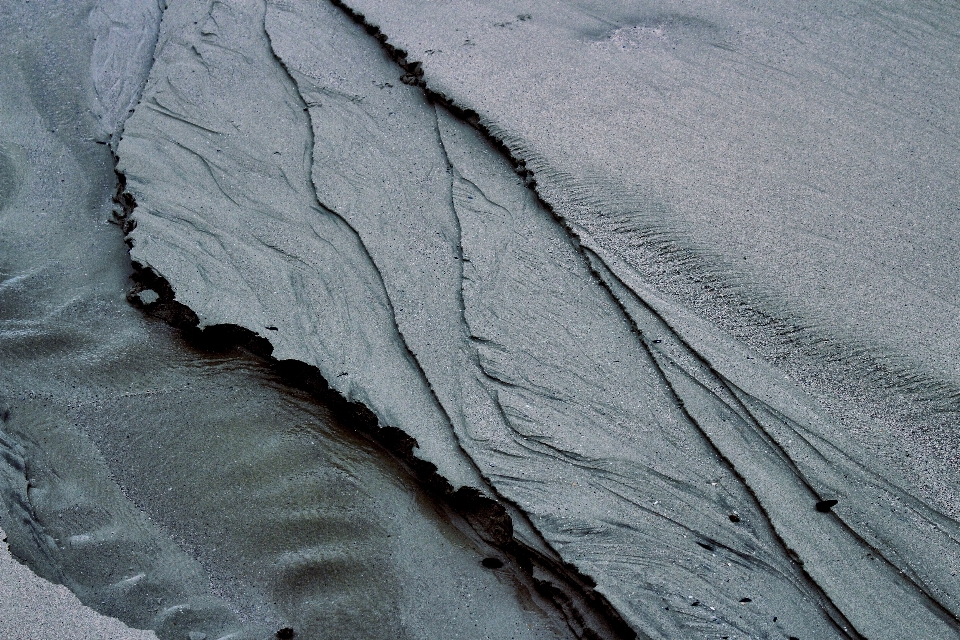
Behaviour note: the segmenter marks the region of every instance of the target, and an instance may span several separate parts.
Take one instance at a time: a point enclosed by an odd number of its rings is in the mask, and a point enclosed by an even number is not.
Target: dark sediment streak
[[[576,638],[632,638],[636,636],[604,599],[594,591],[595,583],[575,567],[513,538],[512,518],[501,503],[470,487],[453,488],[449,481],[438,473],[436,466],[416,456],[417,440],[395,427],[382,424],[368,408],[359,403],[350,401],[331,388],[317,368],[297,360],[279,361],[271,357],[272,347],[265,339],[238,325],[216,325],[198,329],[196,315],[173,299],[172,287],[161,277],[140,268],[132,277],[135,284],[128,295],[131,302],[146,313],[180,329],[190,345],[202,352],[236,354],[236,348],[255,356],[285,385],[305,392],[352,431],[372,440],[401,463],[427,493],[452,512],[446,515],[508,561],[508,566],[528,589],[537,593],[554,607]],[[140,293],[148,290],[161,292],[159,298],[146,306],[140,301]],[[484,565],[500,569],[505,562],[495,556],[484,560]]]

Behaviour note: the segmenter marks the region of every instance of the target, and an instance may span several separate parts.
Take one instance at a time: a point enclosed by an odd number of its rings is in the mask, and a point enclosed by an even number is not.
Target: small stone
[[[136,296],[143,306],[148,306],[158,301],[160,297],[158,293],[151,289],[146,289],[136,294]]]
[[[288,640],[294,638],[295,634],[294,630],[289,627],[284,627],[277,631],[275,635],[278,640]]]
[[[493,557],[487,557],[482,560],[481,563],[485,568],[495,569],[503,567],[503,563],[500,559]]]
[[[739,515],[734,513],[735,514],[731,514],[728,516],[730,521],[734,523],[737,523],[741,521],[741,519]]]
[[[834,505],[838,504],[838,501],[834,499],[829,499],[827,500],[822,500],[816,503],[815,508],[818,512],[825,513],[829,512]]]
[[[752,602],[752,599],[748,597],[743,597],[745,598],[741,598],[739,602],[743,604]]]

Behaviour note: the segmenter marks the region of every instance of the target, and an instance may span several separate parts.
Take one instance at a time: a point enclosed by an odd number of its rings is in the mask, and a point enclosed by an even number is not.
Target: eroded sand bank
[[[94,44],[83,19],[91,7],[70,3],[53,12],[21,8],[2,24],[26,30],[7,39],[0,96],[3,111],[0,309],[2,313],[0,388],[0,519],[15,557],[45,580],[66,586],[88,607],[164,638],[268,638],[286,627],[301,637],[383,638],[492,637],[545,638],[570,637],[564,618],[506,554],[475,535],[461,514],[434,500],[408,469],[312,395],[292,388],[263,360],[231,346],[231,341],[204,340],[200,351],[162,321],[149,319],[128,303],[131,269],[121,231],[112,218],[117,181],[108,143],[83,90],[89,61],[71,53],[70,45],[90,55]],[[81,638],[83,619],[100,620],[100,634],[122,634],[123,624],[95,617],[75,603],[48,595],[46,601],[4,602],[2,636]],[[19,585],[24,567],[3,573],[5,599],[31,597]],[[60,55],[65,66],[55,74],[46,68],[55,58],[43,46]],[[75,626],[58,624],[77,611]]]

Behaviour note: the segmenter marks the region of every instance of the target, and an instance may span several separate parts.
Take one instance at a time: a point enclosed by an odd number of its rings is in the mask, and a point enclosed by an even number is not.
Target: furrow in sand
[[[829,525],[841,527],[844,537],[861,548],[860,555],[878,560],[887,579],[873,582],[894,584],[897,591],[913,592],[918,607],[946,620],[949,627],[956,623],[956,575],[938,559],[950,554],[960,539],[958,525],[904,489],[888,481],[829,437],[836,433],[819,409],[803,394],[765,364],[749,362],[753,357],[702,323],[653,293],[632,270],[612,256],[606,257],[619,273],[630,279],[634,290],[629,289],[594,252],[588,252],[597,271],[620,299],[664,369],[694,396],[686,398],[688,410],[701,410],[695,396],[709,396],[727,412],[725,420],[701,414],[706,424],[720,426],[739,423],[738,436],[759,438],[752,446],[735,447],[721,429],[710,434],[721,451],[768,450],[770,454],[750,459],[771,461],[781,466],[784,477],[794,476],[807,504],[835,495],[843,503],[834,509],[839,521]],[[842,566],[838,558],[826,563],[825,545],[817,545],[800,557],[807,558],[805,570],[815,572]],[[699,347],[711,355],[700,354],[671,324],[700,339]],[[927,544],[919,549],[909,541],[918,529],[923,531]],[[798,532],[785,537],[808,544],[811,536]],[[825,585],[841,583],[840,578],[821,575],[818,582]],[[769,483],[748,481],[756,490],[769,490]],[[716,336],[704,341],[704,331],[713,331]],[[738,469],[747,460],[735,454]],[[852,602],[844,608],[855,611],[859,608]],[[737,378],[742,388],[726,376]],[[773,522],[779,531],[784,525]],[[856,571],[846,566],[844,573]]]
[[[204,121],[204,127],[182,126],[179,118],[153,117],[148,109],[138,112],[127,124],[118,155],[126,189],[136,204],[129,217],[137,224],[130,234],[131,254],[146,285],[164,293],[156,307],[177,303],[193,309],[201,327],[244,326],[252,341],[273,343],[265,351],[284,363],[299,361],[318,367],[330,386],[373,410],[382,426],[401,429],[419,444],[414,465],[434,465],[454,507],[490,539],[527,559],[534,558],[548,577],[541,588],[564,598],[575,613],[578,586],[567,596],[565,582],[578,580],[521,520],[503,520],[503,507],[481,497],[486,485],[460,451],[445,415],[406,347],[412,340],[399,334],[397,325],[405,329],[403,308],[381,292],[388,273],[366,257],[372,240],[352,233],[358,226],[350,208],[309,187],[301,159],[310,157],[301,97],[275,59],[262,28],[262,5],[213,6],[214,17],[172,2],[164,17],[166,30],[144,99],[160,97],[166,111],[191,113],[190,121]],[[267,88],[252,103],[241,97],[226,110],[223,101],[247,85],[250,72]],[[586,610],[570,619],[583,631],[584,623],[604,630],[604,617]],[[225,169],[213,177],[196,154],[207,154]],[[355,95],[334,90],[329,96],[351,103]],[[216,231],[213,238],[196,237],[197,228]],[[308,105],[322,101],[302,91]],[[229,41],[229,46],[214,46],[214,40]]]

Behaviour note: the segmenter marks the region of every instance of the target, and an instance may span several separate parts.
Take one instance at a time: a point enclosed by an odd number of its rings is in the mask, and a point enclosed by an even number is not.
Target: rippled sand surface
[[[949,72],[960,18],[927,4],[753,7],[604,2],[535,4],[261,0],[101,2],[4,7],[0,161],[0,453],[1,521],[14,556],[43,578],[69,587],[87,607],[163,638],[559,638],[960,638],[960,546],[956,351],[956,84]]]

